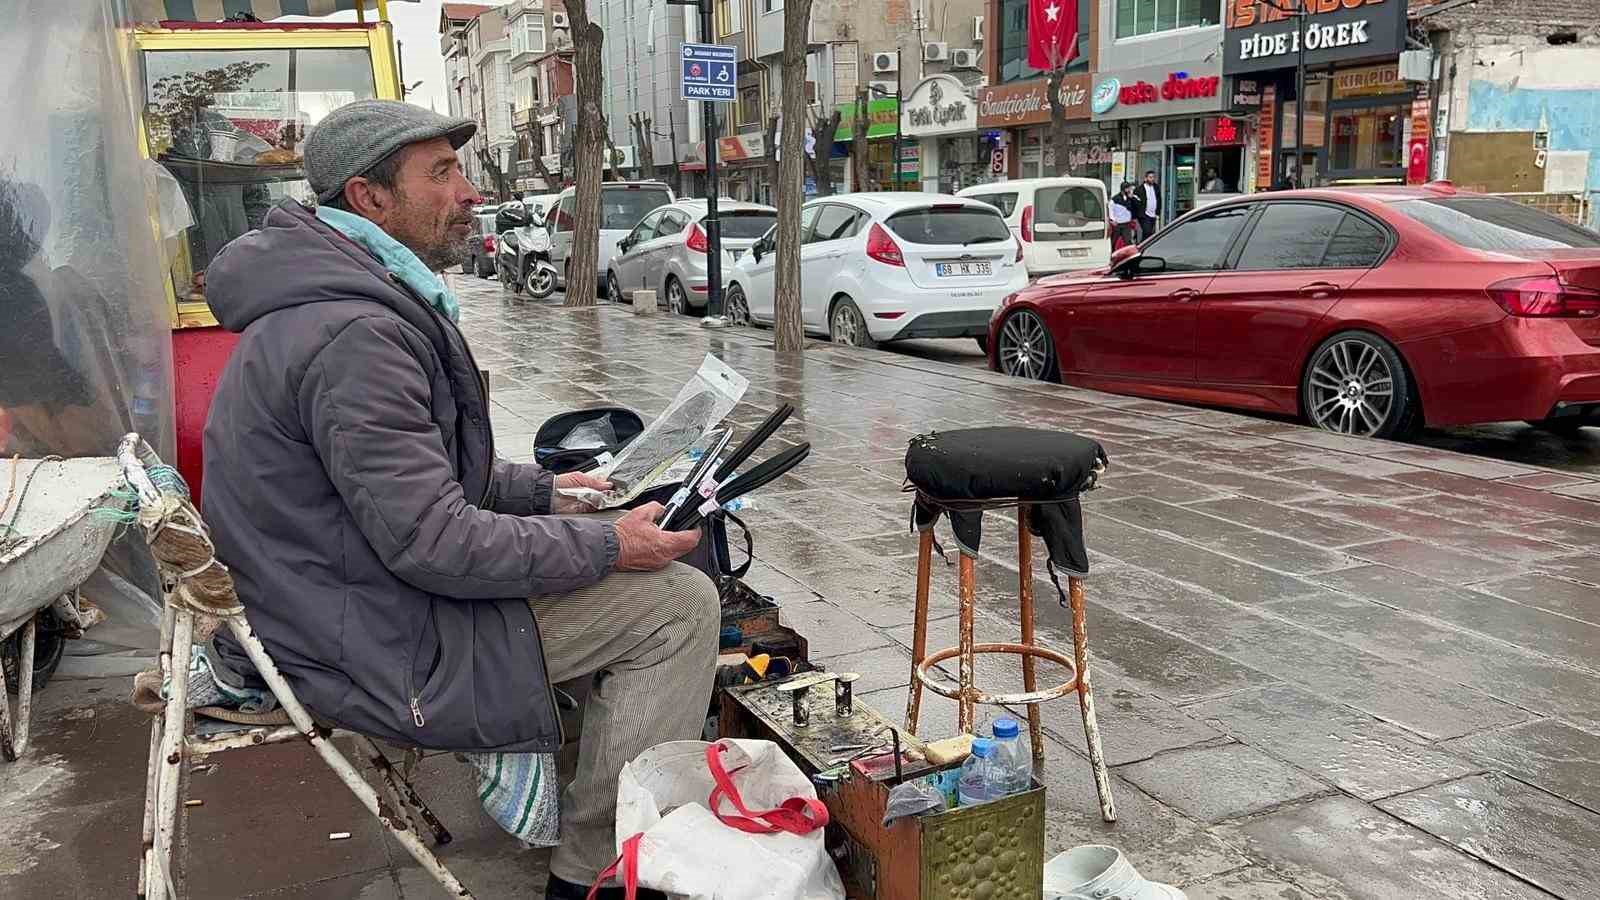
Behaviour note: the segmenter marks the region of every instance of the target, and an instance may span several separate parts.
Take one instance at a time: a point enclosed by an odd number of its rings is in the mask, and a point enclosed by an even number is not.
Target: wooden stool
[[[1080,574],[1068,575],[1068,593],[1074,642],[1073,659],[1035,644],[1032,536],[1038,532],[1051,547],[1051,562],[1076,573],[1088,570],[1077,495],[1092,487],[1106,460],[1098,444],[1075,435],[1034,429],[986,428],[932,434],[914,439],[906,460],[908,480],[915,488],[915,521],[921,532],[918,557],[912,677],[907,700],[906,730],[916,732],[922,687],[958,701],[958,725],[965,734],[974,731],[976,704],[1026,705],[1035,770],[1043,766],[1044,748],[1039,704],[1076,691],[1103,818],[1115,822],[1115,810],[1095,713],[1088,662],[1084,590]],[[1017,520],[1021,642],[974,643],[975,565],[983,511],[1014,507]],[[960,549],[958,583],[959,616],[958,646],[927,653],[926,636],[935,522],[948,513]],[[974,684],[975,658],[980,652],[1020,655],[1024,692],[1007,694],[986,694]],[[1041,690],[1037,686],[1035,661],[1042,657],[1066,668],[1067,681]],[[951,658],[958,659],[958,680],[954,689],[941,684],[929,674],[929,668]]]

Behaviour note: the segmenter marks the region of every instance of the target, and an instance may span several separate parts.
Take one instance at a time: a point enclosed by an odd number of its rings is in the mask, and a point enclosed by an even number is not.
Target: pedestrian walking
[[[1128,181],[1122,181],[1118,192],[1111,200],[1109,209],[1112,225],[1112,251],[1117,250],[1124,246],[1135,245],[1139,240],[1137,218],[1142,209],[1142,203],[1134,191],[1134,185]]]
[[[1144,173],[1144,179],[1137,192],[1140,196],[1143,208],[1139,215],[1139,221],[1141,229],[1141,240],[1149,238],[1155,233],[1163,210],[1161,193],[1155,170],[1150,170]]]

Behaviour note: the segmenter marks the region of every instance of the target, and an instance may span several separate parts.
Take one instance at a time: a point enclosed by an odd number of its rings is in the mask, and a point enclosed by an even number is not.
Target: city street
[[[891,719],[901,716],[910,666],[914,540],[907,532],[902,460],[908,439],[919,432],[1003,423],[1065,429],[1097,438],[1112,459],[1101,488],[1087,496],[1089,647],[1120,821],[1101,824],[1075,703],[1045,705],[1048,854],[1090,841],[1116,844],[1145,875],[1182,885],[1190,898],[1585,898],[1600,877],[1600,795],[1592,771],[1600,753],[1600,526],[1600,480],[1428,447],[1348,439],[1284,423],[1005,378],[972,366],[816,344],[800,359],[775,359],[764,331],[705,331],[688,319],[644,318],[612,306],[576,311],[502,296],[495,284],[451,275],[463,303],[461,324],[489,376],[500,452],[528,460],[534,431],[551,414],[603,400],[658,414],[708,351],[750,377],[752,386],[729,420],[748,430],[783,400],[799,410],[770,447],[809,440],[814,452],[801,468],[759,493],[749,514],[758,560],[748,582],[781,602],[785,621],[809,637],[814,662],[861,675],[856,694]],[[148,721],[126,704],[127,679],[52,683],[35,713],[36,747],[19,763],[0,766],[0,896],[38,900],[129,895],[134,887]],[[194,897],[435,898],[440,892],[301,744],[220,756],[193,780],[185,864]],[[466,768],[445,754],[425,761],[418,787],[456,836],[440,855],[481,898],[537,896],[548,852],[522,850],[479,811]],[[1017,630],[1015,548],[1001,516],[992,514],[978,567],[978,640],[1013,639]],[[1044,572],[1034,571],[1040,641],[1070,653],[1069,620]],[[932,644],[954,643],[954,569],[936,563]],[[953,704],[926,696],[921,734],[942,737],[954,731]],[[1020,681],[1009,663],[980,664],[980,683],[1004,691]]]

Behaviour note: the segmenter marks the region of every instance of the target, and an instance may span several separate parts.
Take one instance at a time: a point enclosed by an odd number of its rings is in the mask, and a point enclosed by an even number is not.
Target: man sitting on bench
[[[536,465],[509,463],[494,456],[487,394],[456,318],[456,301],[437,273],[462,261],[478,195],[460,171],[457,153],[476,125],[394,101],[358,101],[332,112],[306,137],[305,171],[319,208],[288,200],[270,211],[262,227],[230,243],[208,268],[208,300],[221,325],[241,336],[217,387],[205,433],[204,514],[254,628],[299,697],[318,715],[356,732],[405,745],[456,751],[551,752],[564,740],[552,686],[580,678],[590,680],[576,775],[564,793],[548,898],[578,897],[615,855],[616,780],[623,764],[656,743],[699,737],[711,695],[719,622],[718,592],[705,575],[674,560],[696,547],[698,533],[666,533],[653,524],[659,505],[640,508],[613,522],[562,514],[588,511],[553,490],[565,486],[606,487],[587,475],[553,476]],[[242,651],[219,638],[223,654],[249,668]]]

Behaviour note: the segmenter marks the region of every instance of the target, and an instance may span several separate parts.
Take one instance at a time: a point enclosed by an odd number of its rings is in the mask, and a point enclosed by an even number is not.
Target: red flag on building
[[[1028,64],[1035,69],[1049,71],[1064,65],[1076,56],[1078,29],[1078,0],[1028,0]]]

